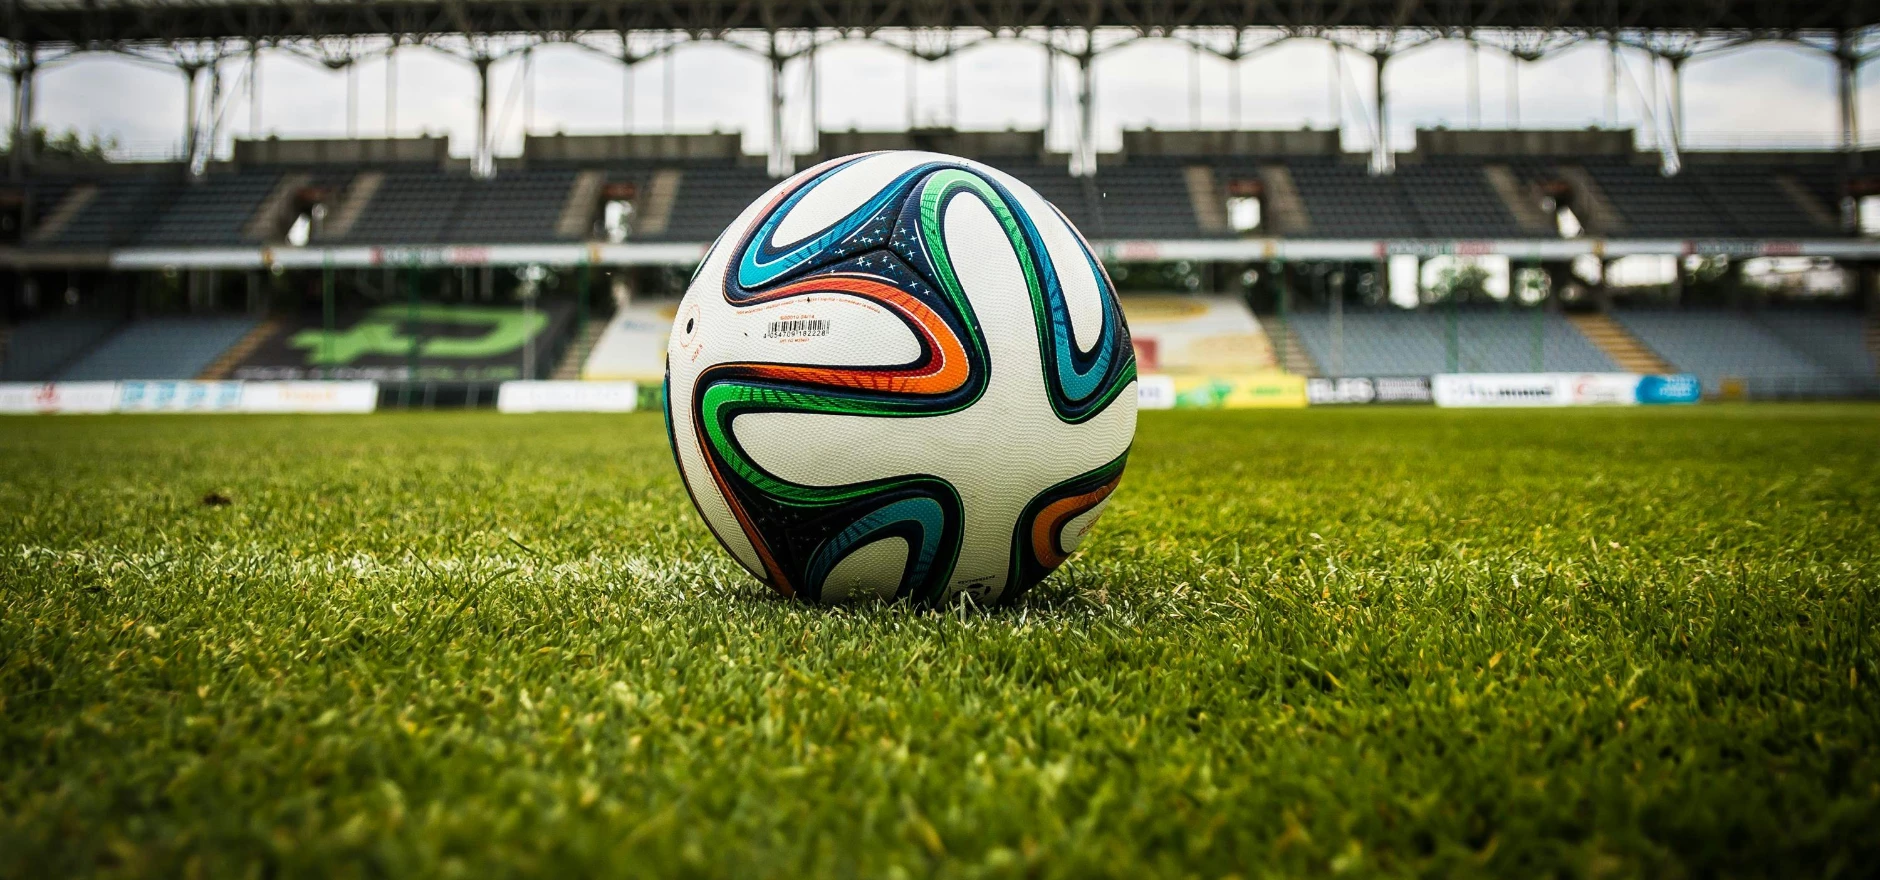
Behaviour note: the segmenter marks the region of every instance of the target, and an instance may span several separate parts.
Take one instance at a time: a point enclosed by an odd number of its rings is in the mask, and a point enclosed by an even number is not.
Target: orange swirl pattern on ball
[[[1033,552],[1038,561],[1047,567],[1053,568],[1063,563],[1069,557],[1061,548],[1059,538],[1064,525],[1075,517],[1093,508],[1107,498],[1119,484],[1121,477],[1120,472],[1115,479],[1090,492],[1058,500],[1044,508],[1034,520],[1031,535]]]
[[[969,362],[963,342],[941,316],[918,298],[878,278],[856,274],[837,274],[820,276],[781,287],[748,301],[753,304],[818,293],[848,293],[875,302],[897,313],[924,339],[929,356],[924,362],[906,368],[888,369],[877,367],[826,367],[763,363],[726,364],[744,376],[857,390],[914,394],[944,394],[960,389],[969,378]]]

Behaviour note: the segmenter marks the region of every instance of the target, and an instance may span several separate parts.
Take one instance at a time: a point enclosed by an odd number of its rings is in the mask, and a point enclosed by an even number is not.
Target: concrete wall
[[[714,159],[737,158],[742,155],[741,135],[737,133],[703,134],[554,135],[525,137],[523,157],[527,161],[603,161],[613,159]]]
[[[948,128],[934,128],[895,132],[851,131],[828,131],[820,133],[821,155],[834,157],[881,150],[922,150],[972,157],[997,156],[1042,156],[1044,151],[1043,133],[1037,130],[961,131]]]
[[[1295,130],[1196,130],[1182,131],[1126,130],[1123,134],[1124,154],[1132,156],[1204,155],[1335,155],[1340,153],[1340,134],[1334,130],[1299,129]]]
[[[1845,153],[1825,150],[1809,151],[1772,151],[1762,152],[1685,150],[1681,155],[1685,165],[1771,164],[1776,165],[1807,165],[1845,167],[1850,164],[1850,156]],[[1859,167],[1875,167],[1874,163],[1870,160]]]
[[[1418,129],[1416,133],[1416,153],[1424,155],[1528,155],[1545,156],[1630,155],[1635,152],[1633,130],[1576,129],[1568,130],[1436,130]]]
[[[387,139],[295,139],[235,140],[233,157],[235,165],[288,165],[418,163],[442,165],[448,157],[449,143],[447,136]]]

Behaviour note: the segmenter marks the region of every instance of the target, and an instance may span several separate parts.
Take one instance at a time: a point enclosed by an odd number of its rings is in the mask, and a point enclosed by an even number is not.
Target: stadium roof
[[[1148,32],[1187,27],[1279,27],[1307,31],[1329,28],[1416,28],[1455,32],[1482,27],[1579,31],[1646,30],[1731,31],[1773,35],[1854,29],[1880,23],[1880,0],[920,0],[396,0],[8,0],[0,5],[0,34],[16,42],[86,46],[224,38],[267,40],[392,34],[418,38],[455,34],[568,33],[595,31],[686,31],[705,36],[734,30],[928,28],[1014,29],[1048,27],[1119,27]]]

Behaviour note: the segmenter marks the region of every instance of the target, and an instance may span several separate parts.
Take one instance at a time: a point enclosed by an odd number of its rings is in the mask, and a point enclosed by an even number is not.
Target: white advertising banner
[[[375,411],[379,395],[379,387],[377,381],[252,381],[243,383],[241,411],[249,413],[370,413]]]
[[[500,413],[566,412],[631,412],[636,408],[638,400],[638,384],[630,381],[505,381],[499,386],[497,408]]]
[[[1433,377],[1433,395],[1437,405],[1445,407],[1547,407],[1589,405],[1635,405],[1639,402],[1638,389],[1642,377],[1638,374],[1618,373],[1527,373],[1523,374],[1444,374]]]
[[[126,413],[227,412],[240,411],[243,397],[243,383],[230,381],[154,381],[125,381],[118,384],[117,411]]]
[[[0,414],[66,413],[105,413],[114,411],[118,400],[118,382],[64,382],[60,383],[0,383]]]
[[[1174,409],[1177,394],[1173,377],[1166,375],[1139,375],[1137,382],[1137,405],[1139,410],[1162,409]]]
[[[0,413],[371,413],[377,408],[378,383],[370,381],[309,382],[140,380],[115,382],[0,383]]]

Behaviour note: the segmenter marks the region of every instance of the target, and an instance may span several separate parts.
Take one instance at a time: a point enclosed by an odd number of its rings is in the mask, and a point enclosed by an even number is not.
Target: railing
[[[1681,150],[1692,152],[1731,151],[1832,152],[1844,149],[1839,133],[1831,130],[1781,130],[1759,131],[1722,130],[1689,130],[1683,134]],[[107,158],[117,162],[180,162],[183,158],[182,145],[176,140],[144,140],[116,143],[106,150]],[[1414,148],[1416,127],[1429,127],[1427,122],[1417,125],[1393,126],[1391,139],[1393,148],[1401,152]],[[1367,133],[1349,128],[1345,133],[1343,148],[1349,152],[1367,152],[1373,139]],[[1660,149],[1656,133],[1644,127],[1635,130],[1634,148],[1642,153]],[[1880,129],[1860,132],[1855,144],[1857,150],[1871,144],[1880,146]],[[226,140],[213,148],[211,161],[226,161],[232,157],[232,140]],[[1552,124],[1541,122],[1517,130],[1550,130],[1582,128],[1584,123]],[[1450,127],[1459,130],[1488,130],[1503,131],[1511,129]],[[516,153],[499,155],[500,160],[520,156],[518,140]]]

